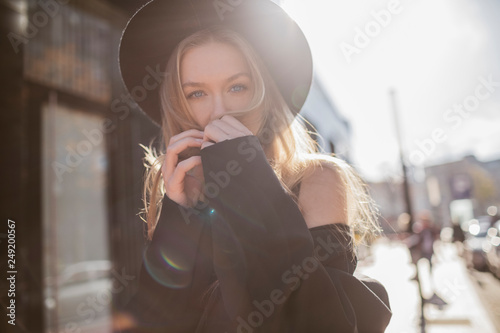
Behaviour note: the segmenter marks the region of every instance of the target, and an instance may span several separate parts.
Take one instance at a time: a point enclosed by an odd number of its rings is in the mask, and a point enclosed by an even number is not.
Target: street
[[[474,271],[469,271],[469,275],[476,291],[480,298],[483,305],[487,311],[491,320],[495,327],[498,333],[500,330],[500,280],[498,279],[492,274],[488,272],[480,272],[473,270]]]
[[[442,307],[432,304],[425,304],[424,308],[425,318],[425,332],[432,333],[458,332],[469,333],[493,333],[499,331],[500,315],[500,281],[494,278],[492,274],[468,271],[462,258],[458,255],[454,244],[446,243],[436,243],[436,255],[434,262],[432,274],[430,274],[428,263],[424,260],[419,262],[419,272],[423,297],[428,300],[437,298],[444,300],[447,304]],[[398,241],[391,241],[387,239],[381,239],[371,246],[371,255],[360,262],[356,272],[370,276],[382,282],[388,291],[393,316],[386,332],[391,333],[411,333],[422,332],[420,325],[421,320],[420,299],[417,282],[413,279],[416,272],[415,267],[411,262],[409,252],[404,244]]]

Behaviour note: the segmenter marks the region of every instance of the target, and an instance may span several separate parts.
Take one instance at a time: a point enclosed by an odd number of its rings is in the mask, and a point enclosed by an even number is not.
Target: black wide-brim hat
[[[312,77],[312,60],[311,53],[307,40],[299,27],[282,8],[269,0],[154,0],[147,3],[132,16],[123,32],[120,44],[119,57],[120,71],[125,85],[144,113],[157,125],[161,124],[161,109],[159,95],[159,84],[153,84],[158,72],[163,72],[169,57],[180,41],[197,31],[216,25],[227,27],[242,35],[253,47],[262,59],[289,107],[294,114],[299,112],[304,103],[310,88]]]

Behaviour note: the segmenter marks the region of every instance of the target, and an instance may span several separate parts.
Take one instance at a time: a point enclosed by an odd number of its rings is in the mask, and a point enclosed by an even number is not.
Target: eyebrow
[[[242,76],[245,76],[249,78],[251,77],[249,73],[244,72],[240,72],[232,76],[225,80],[225,82],[230,82]],[[191,82],[189,81],[183,84],[182,85],[183,88],[188,87],[198,87],[203,86],[203,83],[197,82]]]

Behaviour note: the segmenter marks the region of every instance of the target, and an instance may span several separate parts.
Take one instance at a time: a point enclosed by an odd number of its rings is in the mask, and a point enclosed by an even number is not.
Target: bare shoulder
[[[320,166],[311,166],[301,184],[299,198],[299,204],[302,210],[304,218],[307,224],[308,228],[334,223],[347,223],[347,214],[346,191],[344,183],[340,172],[334,162],[328,161],[321,161]]]

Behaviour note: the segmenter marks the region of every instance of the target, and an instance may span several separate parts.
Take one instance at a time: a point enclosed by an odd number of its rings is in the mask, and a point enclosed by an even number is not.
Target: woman
[[[137,292],[123,312],[130,319],[133,332],[383,332],[391,315],[385,289],[377,281],[353,277],[356,264],[353,237],[373,234],[378,230],[374,208],[359,178],[348,165],[336,158],[320,154],[302,125],[294,119],[303,104],[311,83],[312,67],[309,47],[300,29],[279,7],[267,0],[237,1],[166,1],[154,0],[139,10],[129,22],[122,38],[120,53],[120,67],[125,84],[143,110],[152,120],[161,125],[164,146],[158,156],[153,149],[147,149],[146,160],[148,164],[144,197],[149,242],[144,255]],[[152,69],[160,69],[164,79],[158,88],[151,84]],[[148,94],[136,95],[142,85]]]

